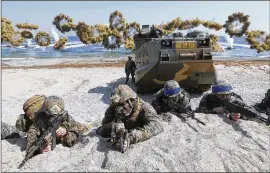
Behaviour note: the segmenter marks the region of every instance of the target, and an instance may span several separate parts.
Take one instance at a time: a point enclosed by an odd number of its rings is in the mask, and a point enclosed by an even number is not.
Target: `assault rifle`
[[[26,155],[24,159],[20,165],[19,164],[18,169],[21,169],[26,162],[33,157],[35,153],[41,149],[41,148],[45,146],[47,141],[46,142],[45,138],[50,137],[52,137],[52,151],[56,146],[56,131],[60,126],[60,125],[64,120],[67,114],[67,111],[65,111],[62,116],[55,116],[50,118],[49,121],[49,127],[35,143],[30,149],[28,153]]]
[[[121,115],[120,113],[116,113],[115,119],[112,124],[111,138],[112,144],[112,145],[116,145],[119,141],[120,143],[120,149],[121,153],[127,152],[125,151],[128,149],[129,145],[128,130],[126,129],[122,129],[117,135],[116,132],[116,123],[120,123],[122,122]]]
[[[168,103],[168,100],[162,99],[161,102],[162,102],[161,105],[164,104],[164,105],[168,105],[169,106],[165,108],[166,111],[171,112],[176,115],[176,116],[180,118],[185,122],[186,122],[186,119],[190,117],[193,119],[194,119],[201,124],[206,125],[206,124],[195,117],[195,112],[193,110],[189,110],[185,108],[182,106],[177,105],[177,103],[172,102]],[[180,113],[178,112],[182,112],[187,114],[189,116],[184,116]]]
[[[234,100],[232,96],[230,99],[225,99],[221,101],[221,106],[223,107],[230,112],[240,113],[242,115],[248,118],[252,119],[256,119],[263,123],[266,123],[266,125],[269,125],[270,123],[269,115],[268,118],[263,117],[262,115],[253,108],[252,107],[245,104],[242,100],[237,97],[236,96]]]
[[[205,123],[195,117],[195,112],[191,110],[189,110],[183,107],[179,108],[175,106],[174,105],[174,110],[180,110],[178,109],[184,110],[182,111],[188,115],[187,117],[186,117],[175,111],[173,111],[173,115],[174,114],[178,117],[182,119],[184,121],[186,121],[187,118],[191,117],[191,118],[196,120],[198,122],[203,125],[207,125]]]
[[[129,146],[127,145],[129,145],[128,141],[129,143],[128,139],[129,141],[128,136],[128,131],[127,129],[123,129],[118,133],[120,134],[116,136],[115,129],[116,124],[114,122],[113,126],[111,140],[113,143],[114,146],[118,141],[120,144],[120,149],[121,153],[122,153],[126,152]]]

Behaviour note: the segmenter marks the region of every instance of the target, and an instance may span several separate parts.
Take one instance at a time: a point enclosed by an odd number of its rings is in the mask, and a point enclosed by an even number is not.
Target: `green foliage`
[[[35,40],[38,45],[41,46],[46,46],[46,47],[50,45],[51,41],[51,39],[49,34],[45,32],[38,32],[36,36],[35,35]],[[43,41],[42,38],[45,38],[46,40],[47,41]]]

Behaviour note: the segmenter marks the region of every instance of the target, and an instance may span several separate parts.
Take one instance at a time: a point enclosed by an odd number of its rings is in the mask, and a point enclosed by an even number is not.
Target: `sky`
[[[204,20],[213,20],[221,24],[224,24],[230,14],[237,12],[241,12],[250,15],[251,24],[248,30],[262,30],[268,33],[270,29],[269,25],[269,15],[270,1],[189,1],[18,1],[14,2],[6,1],[2,1],[2,17],[6,17],[14,23],[12,24],[27,22],[33,24],[39,25],[39,31],[51,32],[51,28],[53,27],[52,22],[55,16],[61,13],[63,13],[74,19],[75,23],[79,21],[83,21],[90,25],[101,24],[109,24],[109,15],[116,10],[122,12],[127,22],[131,22],[135,21],[141,24],[159,24],[162,22],[168,22],[180,16],[182,20],[198,18]],[[221,30],[215,33],[220,35],[225,30]],[[66,35],[75,35],[75,32],[71,32]]]

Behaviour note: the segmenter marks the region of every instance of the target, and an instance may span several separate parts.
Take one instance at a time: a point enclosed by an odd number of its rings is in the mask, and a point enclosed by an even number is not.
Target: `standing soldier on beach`
[[[128,132],[126,138],[126,146],[125,144],[126,150],[129,145],[144,141],[150,138],[159,134],[164,130],[161,124],[161,120],[154,109],[150,104],[145,102],[140,98],[137,95],[129,86],[125,85],[120,85],[114,89],[111,95],[111,104],[105,113],[105,116],[102,121],[102,126],[99,127],[96,132],[99,135],[105,138],[113,138],[113,134],[115,134],[116,138],[120,138],[123,131]],[[121,140],[118,140],[115,144],[116,147],[120,145]]]
[[[131,56],[128,56],[128,60],[125,65],[126,81],[125,83],[126,85],[129,79],[130,73],[132,77],[132,81],[135,85],[135,79],[134,74],[135,76],[136,65],[134,61],[133,61]]]

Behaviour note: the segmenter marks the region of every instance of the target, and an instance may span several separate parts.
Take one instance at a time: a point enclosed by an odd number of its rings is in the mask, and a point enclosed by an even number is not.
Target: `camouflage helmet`
[[[111,98],[110,99],[112,104],[119,105],[117,104],[122,104],[126,101],[132,98],[134,99],[137,98],[137,94],[127,85],[118,85],[112,92],[111,94]]]
[[[64,103],[63,99],[57,96],[50,96],[46,98],[42,107],[42,110],[41,111],[46,113],[47,115],[51,115],[56,116],[61,115],[63,114],[65,110]]]
[[[176,95],[180,94],[182,89],[181,88],[177,81],[173,80],[170,80],[166,82],[164,86],[164,95],[171,97],[178,96]]]
[[[23,105],[23,110],[28,118],[32,120],[34,117],[35,113],[39,111],[43,104],[46,97],[44,96],[46,95],[35,95],[33,96],[26,100],[26,101]]]
[[[232,86],[230,84],[226,83],[223,81],[219,81],[215,83],[212,85],[212,93],[215,94],[230,94],[232,89]]]

